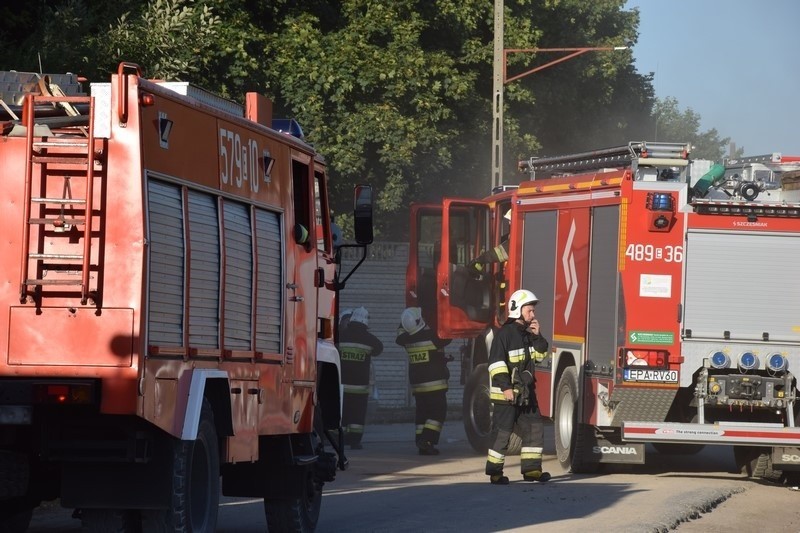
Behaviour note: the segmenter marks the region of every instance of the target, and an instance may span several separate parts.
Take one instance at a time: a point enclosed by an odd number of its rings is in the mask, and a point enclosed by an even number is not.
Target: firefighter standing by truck
[[[369,382],[371,358],[380,354],[383,350],[383,344],[377,337],[368,331],[369,313],[364,306],[353,309],[349,317],[343,316],[341,321],[347,325],[340,332],[339,348],[341,353],[342,377],[342,383],[344,392],[342,421],[342,425],[345,431],[345,444],[349,445],[351,449],[362,449],[361,441],[363,436],[369,392]]]
[[[400,325],[396,342],[405,348],[409,357],[409,379],[416,406],[415,419],[416,444],[420,455],[439,455],[439,451],[435,446],[439,441],[447,410],[447,397],[449,373],[447,366],[448,359],[442,349],[450,343],[450,339],[439,339],[434,331],[426,325],[419,307],[409,307],[402,312]]]
[[[539,324],[535,317],[534,307],[538,302],[537,297],[529,290],[517,290],[510,296],[508,303],[508,318],[493,340],[489,356],[490,398],[494,406],[492,421],[492,444],[488,452],[485,473],[490,476],[491,484],[509,485],[509,478],[502,474],[511,434],[518,423],[522,435],[521,466],[524,481],[548,481],[551,476],[542,470],[543,436],[543,422],[539,413],[534,392],[533,361],[537,358],[543,358],[548,348],[548,342],[539,332]]]

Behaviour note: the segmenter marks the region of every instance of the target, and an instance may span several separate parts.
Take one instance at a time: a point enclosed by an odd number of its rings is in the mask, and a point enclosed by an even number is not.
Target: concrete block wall
[[[350,278],[341,294],[340,305],[342,309],[363,306],[368,309],[370,317],[370,331],[384,343],[384,353],[372,360],[373,389],[369,399],[368,421],[413,420],[414,401],[409,389],[407,355],[404,349],[395,343],[401,313],[405,307],[405,275],[408,258],[408,243],[378,242],[369,246],[366,260]],[[445,351],[455,358],[449,365],[450,375],[448,397],[448,419],[452,419],[460,414],[463,389],[460,380],[460,351],[463,341],[455,339]],[[346,276],[361,257],[361,250],[347,248],[342,250],[342,276]]]

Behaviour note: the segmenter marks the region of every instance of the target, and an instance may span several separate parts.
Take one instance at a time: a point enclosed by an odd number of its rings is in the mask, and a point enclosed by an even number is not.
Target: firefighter
[[[539,301],[533,292],[526,290],[516,290],[507,302],[508,318],[494,338],[489,355],[490,399],[494,405],[492,419],[492,444],[488,452],[485,473],[490,476],[491,484],[508,485],[510,479],[503,474],[504,462],[511,434],[516,424],[522,437],[521,459],[520,463],[523,480],[545,482],[551,478],[550,473],[542,471],[543,435],[543,422],[536,403],[535,384],[533,377],[534,361],[543,359],[548,349],[548,342],[539,332],[539,325],[534,308]]]
[[[441,452],[435,447],[439,441],[447,410],[447,397],[449,373],[447,366],[448,359],[442,349],[450,343],[450,339],[439,339],[434,331],[425,324],[420,307],[409,307],[401,313],[401,323],[396,340],[397,344],[404,347],[409,357],[409,379],[416,406],[415,415],[416,444],[420,455],[437,455]]]
[[[484,252],[470,262],[469,267],[472,274],[476,276],[482,276],[487,269],[486,265],[493,263],[505,263],[509,257],[509,240],[508,235],[502,235],[500,244],[489,250]],[[510,226],[511,220],[511,211],[509,208],[503,216]]]
[[[340,330],[339,341],[339,346],[341,357],[342,384],[344,392],[342,420],[342,425],[345,431],[345,443],[349,445],[351,449],[362,449],[361,441],[363,436],[369,391],[369,382],[371,357],[379,355],[383,349],[383,344],[378,338],[368,331],[369,313],[364,306],[353,309],[348,319],[346,315],[342,315],[342,322],[346,322],[346,327]]]

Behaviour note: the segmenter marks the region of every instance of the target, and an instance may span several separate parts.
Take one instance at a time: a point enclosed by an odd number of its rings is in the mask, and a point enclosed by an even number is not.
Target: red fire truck
[[[26,531],[36,505],[59,497],[62,507],[73,508],[89,531],[214,531],[220,494],[263,498],[270,531],[305,531],[314,529],[320,512],[322,486],[347,464],[333,430],[339,428],[341,399],[338,353],[334,343],[339,272],[332,243],[324,161],[307,142],[273,128],[271,101],[250,92],[243,107],[188,84],[145,80],[138,65],[122,63],[109,83],[93,83],[88,95],[75,75],[44,76],[17,72],[1,72],[3,105],[0,147],[0,217],[4,230],[0,300],[0,521],[7,531]],[[372,241],[370,188],[356,187],[356,237],[361,247]],[[290,121],[284,131],[301,131]]]
[[[797,382],[793,373],[800,369],[800,288],[794,267],[800,260],[800,197],[794,183],[786,180],[775,189],[748,182],[728,190],[725,169],[713,168],[691,187],[689,177],[689,144],[634,142],[624,146],[573,155],[525,160],[519,166],[531,179],[481,200],[445,199],[441,205],[417,205],[412,208],[412,233],[407,280],[407,304],[420,306],[441,337],[466,339],[461,375],[465,376],[464,419],[470,441],[477,451],[486,451],[490,417],[486,362],[493,331],[505,318],[503,303],[513,290],[526,287],[538,296],[537,316],[552,348],[545,360],[536,363],[536,392],[542,415],[553,418],[558,459],[571,472],[595,471],[601,463],[644,463],[645,443],[652,443],[659,452],[695,452],[707,444],[732,444],[738,465],[749,475],[774,478],[784,470],[800,470],[800,428],[796,428]],[[479,275],[469,265],[483,252],[507,240],[508,262],[493,264]]]

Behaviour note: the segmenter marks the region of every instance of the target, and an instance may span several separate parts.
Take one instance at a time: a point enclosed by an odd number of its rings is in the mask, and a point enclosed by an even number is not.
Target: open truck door
[[[487,203],[473,200],[445,199],[442,205],[421,204],[412,206],[411,243],[407,273],[407,305],[419,306],[427,323],[435,328],[440,338],[470,338],[482,332],[491,322],[494,308],[493,297],[494,282],[491,274],[479,276],[469,265],[490,246],[490,211]]]

